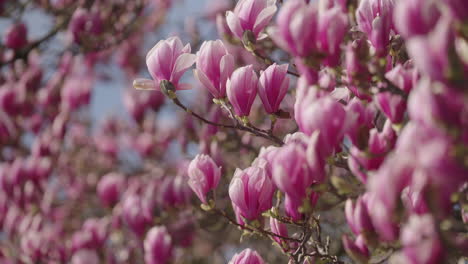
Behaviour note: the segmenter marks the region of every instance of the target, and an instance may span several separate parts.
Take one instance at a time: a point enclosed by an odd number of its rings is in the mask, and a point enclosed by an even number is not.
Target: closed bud
[[[367,199],[368,195],[364,195],[357,199],[355,205],[349,198],[346,202],[345,207],[345,214],[348,224],[355,235],[363,234],[368,233],[373,231],[373,226],[368,212]]]
[[[256,74],[253,69],[252,65],[239,68],[233,72],[232,76],[228,79],[227,84],[227,95],[229,100],[233,107],[234,111],[238,116],[243,117],[247,117],[249,114],[253,103],[257,94],[258,86],[258,78]]]
[[[123,219],[132,231],[136,233],[139,236],[143,236],[146,229],[148,225],[152,223],[152,208],[150,204],[147,200],[142,197],[134,195],[129,195],[123,200],[122,209],[122,215]]]
[[[347,254],[354,260],[358,263],[367,263],[369,258],[369,253],[367,247],[363,246],[360,242],[358,245],[358,239],[355,240],[357,241],[352,241],[348,236],[344,235],[342,239],[343,245],[345,249]]]
[[[110,173],[103,176],[98,183],[97,188],[97,193],[102,203],[107,206],[111,207],[115,204],[120,200],[120,196],[123,190],[125,182],[125,179],[123,175],[115,173]]]
[[[5,31],[4,36],[4,45],[9,48],[17,50],[22,48],[23,47],[27,44],[27,29],[26,25],[22,23],[18,23],[11,26]]]
[[[265,109],[267,113],[272,114],[276,113],[279,109],[280,104],[285,96],[288,90],[289,86],[289,78],[287,75],[288,65],[286,64],[280,66],[273,64],[261,73],[259,80],[258,92],[261,100]]]
[[[190,188],[194,191],[198,198],[205,204],[208,202],[206,198],[208,192],[215,189],[218,186],[221,175],[221,168],[216,165],[212,158],[207,155],[199,154],[190,163],[188,167],[189,183]]]
[[[361,31],[367,34],[368,38],[375,49],[377,54],[382,56],[386,55],[387,47],[390,42],[390,34],[393,27],[393,18],[394,0],[361,0],[356,13],[356,17],[358,26]]]

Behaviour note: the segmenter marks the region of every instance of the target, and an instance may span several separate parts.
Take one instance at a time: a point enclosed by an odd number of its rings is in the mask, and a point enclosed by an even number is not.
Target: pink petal
[[[274,4],[273,6],[270,6],[261,11],[261,12],[257,18],[254,25],[253,31],[256,36],[266,27],[277,10],[277,8]]]
[[[229,11],[226,14],[226,21],[232,33],[238,37],[240,39],[242,39],[243,34],[243,30],[241,26],[240,20],[238,18],[233,12]]]

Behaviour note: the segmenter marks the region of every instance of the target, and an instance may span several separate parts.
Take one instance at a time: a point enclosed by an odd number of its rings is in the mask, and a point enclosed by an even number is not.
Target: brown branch
[[[182,109],[186,112],[192,115],[201,121],[208,124],[224,128],[233,129],[249,132],[254,135],[258,137],[261,137],[269,140],[281,146],[285,143],[280,139],[274,136],[269,134],[268,132],[253,126],[245,126],[236,121],[235,125],[229,125],[216,123],[206,119],[200,115],[187,108],[186,106],[182,104],[178,98],[177,97],[172,99],[175,105],[176,105]]]

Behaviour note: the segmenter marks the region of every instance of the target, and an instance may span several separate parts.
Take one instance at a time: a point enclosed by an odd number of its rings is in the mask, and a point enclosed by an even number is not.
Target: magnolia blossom
[[[356,11],[356,17],[359,29],[367,35],[374,48],[375,48],[378,54],[385,54],[388,45],[390,41],[390,34],[393,27],[393,18],[394,0],[361,0],[358,8]]]
[[[241,0],[237,2],[234,11],[227,11],[226,16],[227,23],[230,29],[235,36],[243,41],[245,31],[251,31],[255,37],[255,39],[264,37],[259,34],[267,26],[277,9],[276,4],[276,0]]]
[[[226,96],[226,81],[231,75],[234,69],[234,58],[231,54],[230,55],[221,40],[213,41],[204,42],[198,51],[196,64],[197,70],[195,71],[195,75],[203,85],[215,98],[222,98]]]
[[[251,249],[247,248],[241,252],[234,255],[229,264],[263,264],[265,263],[261,256],[255,251]]]
[[[289,86],[289,78],[287,74],[288,65],[283,65],[279,66],[274,64],[269,66],[265,71],[261,73],[259,80],[258,92],[261,99],[264,107],[268,114],[272,114],[278,111],[281,102],[285,96],[288,90]]]
[[[209,191],[215,189],[218,185],[220,179],[221,173],[221,168],[216,165],[212,158],[206,155],[200,154],[195,157],[190,163],[188,169],[189,181],[189,185],[194,192],[203,203],[207,203],[206,196]]]
[[[152,264],[163,264],[167,263],[172,256],[172,249],[173,251],[172,241],[171,237],[165,227],[155,226],[149,230],[144,241],[145,263]]]
[[[256,220],[261,214],[261,213],[271,208],[273,193],[275,189],[273,183],[267,175],[265,169],[258,167],[251,167],[244,170],[236,169],[234,176],[229,186],[229,196],[240,215],[249,220]]]
[[[177,37],[172,37],[168,39],[159,41],[148,53],[146,57],[146,63],[149,72],[153,79],[153,81],[145,79],[138,79],[134,81],[134,87],[138,89],[151,90],[159,90],[160,89],[159,85],[162,80],[169,81],[176,89],[181,90],[190,88],[188,84],[179,84],[180,79],[185,72],[196,62],[196,55],[190,53],[191,49],[190,43],[183,47],[182,41]]]
[[[228,79],[227,84],[227,94],[228,98],[232,105],[235,113],[239,116],[243,117],[249,115],[252,105],[257,94],[258,86],[258,78],[256,74],[253,69],[252,65],[239,68],[233,72],[232,76]]]

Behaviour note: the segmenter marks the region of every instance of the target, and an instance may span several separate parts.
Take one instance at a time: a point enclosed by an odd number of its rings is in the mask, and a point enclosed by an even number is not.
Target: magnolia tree
[[[183,18],[185,13],[171,13],[182,1],[158,0],[15,0],[1,0],[0,5],[3,38],[0,45],[0,263],[89,263],[220,263],[243,264],[283,263],[384,263],[417,264],[466,263],[468,248],[468,2],[464,0],[267,0],[209,1],[203,13],[185,22],[185,29],[156,39],[153,33],[172,25],[165,17]],[[97,83],[116,76],[127,83],[122,99],[127,115],[113,114],[98,123],[90,104]],[[32,13],[51,21],[47,27],[26,23]],[[217,36],[199,32],[217,28]],[[111,65],[119,73],[103,74]]]

